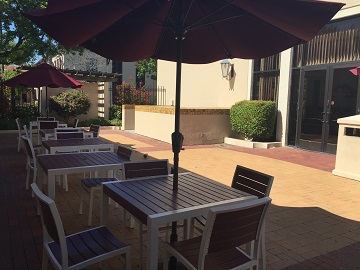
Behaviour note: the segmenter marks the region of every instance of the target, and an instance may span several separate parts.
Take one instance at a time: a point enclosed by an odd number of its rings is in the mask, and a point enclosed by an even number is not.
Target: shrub
[[[78,115],[85,114],[89,111],[91,103],[87,95],[82,91],[79,90],[75,91],[66,91],[61,93],[56,96],[49,97],[49,107],[50,111],[55,111],[59,117],[63,118],[66,123],[68,123],[70,117],[77,117]]]
[[[122,106],[120,105],[111,105],[109,108],[109,120],[116,120],[121,121],[122,117]]]
[[[230,119],[232,130],[248,139],[258,141],[267,141],[272,137],[274,130],[276,118],[276,106],[275,102],[271,101],[244,100],[234,104],[230,110]]]
[[[25,103],[21,105],[17,104],[15,106],[15,118],[19,118],[21,120],[22,124],[27,125],[29,128],[29,122],[36,119],[39,115],[37,104],[31,103]],[[17,128],[15,120],[12,113],[11,108],[5,108],[4,113],[0,115],[0,130],[16,130]]]
[[[78,126],[81,127],[89,127],[91,124],[103,126],[111,126],[113,125],[110,120],[109,120],[102,118],[97,118],[95,119],[90,119],[79,121]]]

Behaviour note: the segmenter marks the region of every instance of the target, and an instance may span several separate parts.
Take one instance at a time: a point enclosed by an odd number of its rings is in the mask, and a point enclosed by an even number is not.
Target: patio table
[[[55,176],[58,175],[70,174],[87,172],[106,171],[109,178],[114,176],[114,170],[122,169],[122,163],[129,160],[122,157],[113,152],[107,151],[101,151],[97,152],[68,153],[64,154],[53,154],[37,155],[37,183],[41,189],[42,188],[43,182],[43,178],[47,176],[48,196],[53,199],[55,198]]]
[[[63,152],[84,151],[84,150],[97,151],[103,149],[114,152],[114,144],[106,141],[102,139],[98,138],[80,139],[73,139],[51,140],[46,140],[42,142],[43,147],[46,149],[47,153],[54,154],[58,152]]]
[[[37,128],[38,126],[38,121],[30,121],[29,126],[30,126],[29,128],[30,138],[32,141],[32,138],[33,128]],[[62,128],[66,128],[67,126],[67,124],[65,123],[60,123],[60,121],[58,126]]]
[[[183,173],[179,175],[179,188],[176,192],[172,190],[173,175],[158,176],[135,179],[127,181],[116,181],[103,184],[103,189],[101,219],[102,224],[105,224],[108,211],[108,199],[111,198],[134,216],[138,220],[143,224],[147,225],[147,246],[146,269],[158,269],[158,234],[160,225],[176,221],[184,220],[202,215],[207,215],[208,210],[212,207],[254,199],[257,199],[257,197],[230,187],[202,176],[192,173]]]

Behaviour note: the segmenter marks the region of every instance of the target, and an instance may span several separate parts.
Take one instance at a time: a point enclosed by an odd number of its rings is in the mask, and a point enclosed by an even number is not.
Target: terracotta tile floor
[[[187,147],[180,153],[180,165],[182,169],[192,171],[226,184],[230,184],[233,172],[237,163],[275,176],[274,184],[271,192],[272,202],[266,225],[267,269],[285,269],[289,270],[306,269],[346,269],[351,270],[360,269],[360,182],[335,176],[330,173],[335,165],[335,156],[299,150],[285,147],[270,149],[247,149],[222,144],[209,146],[195,146]],[[16,134],[0,133],[0,270],[12,270],[41,269],[41,258],[42,250],[41,243],[42,235],[39,218],[36,214],[35,204],[30,192],[25,190],[25,154],[21,151],[17,153]],[[87,228],[87,203],[82,215],[78,214],[81,175],[71,175],[69,181],[69,191],[65,192],[59,185],[56,191],[56,201],[66,232],[71,233]],[[172,161],[171,145],[131,133],[103,129],[100,137],[119,143],[130,145],[138,151],[137,158],[142,158],[143,153],[148,153],[149,158],[167,158]],[[137,232],[133,229],[127,229],[124,234],[120,234],[121,209],[112,207],[110,213],[109,226],[112,231],[132,246],[133,269],[138,269]],[[109,261],[110,269],[124,269],[124,261],[119,258]],[[100,205],[98,196],[95,202],[94,226],[99,225]],[[98,269],[97,265],[88,269]]]

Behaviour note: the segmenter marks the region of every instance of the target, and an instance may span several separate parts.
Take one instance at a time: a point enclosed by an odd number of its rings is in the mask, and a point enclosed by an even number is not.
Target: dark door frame
[[[321,137],[321,151],[326,152],[326,148],[328,140],[329,132],[329,123],[331,104],[330,105],[333,85],[334,69],[348,68],[350,69],[356,66],[360,66],[360,61],[350,62],[316,65],[300,67],[299,93],[297,107],[297,122],[296,127],[295,146],[299,148],[299,142],[301,133],[302,115],[304,87],[305,72],[318,71],[322,70],[326,72],[325,85],[325,89],[323,105]],[[357,113],[360,114],[360,77],[359,75],[358,84],[358,90],[356,108]]]

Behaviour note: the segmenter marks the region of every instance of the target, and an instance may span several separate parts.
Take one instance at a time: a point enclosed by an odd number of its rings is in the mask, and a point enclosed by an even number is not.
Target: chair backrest
[[[265,215],[272,200],[268,197],[264,197],[264,198],[222,206],[211,208],[208,213],[207,220],[202,238],[198,263],[198,269],[204,269],[205,258],[211,260],[211,254],[220,251],[229,251],[240,246],[254,241],[254,256],[257,256],[258,252],[260,234]]]
[[[63,269],[68,269],[68,254],[64,231],[61,219],[58,211],[54,201],[41,192],[36,183],[32,183],[31,186],[37,202],[40,209],[42,226],[43,228],[43,241],[45,246],[52,240],[58,244],[60,254],[60,259]]]
[[[73,128],[77,128],[79,121],[80,120],[76,118],[75,120],[74,118]]]
[[[55,134],[55,138],[56,140],[69,139],[77,139],[81,138],[81,139],[85,138],[84,133],[85,132],[56,132]]]
[[[28,162],[34,162],[34,168],[36,165],[35,158],[36,160],[36,158],[32,143],[30,140],[30,138],[25,135],[24,135],[20,137],[25,147],[25,150],[27,157]]]
[[[21,129],[22,125],[20,119],[18,118],[15,119],[16,122],[19,134],[20,136],[21,132]]]
[[[257,171],[238,165],[237,166],[233,178],[232,184],[231,186],[239,190],[244,191],[259,198],[268,197],[270,193],[274,177],[270,175],[265,174],[261,172]]]
[[[55,117],[37,117],[37,121],[55,121]]]
[[[164,160],[154,160],[136,161],[124,162],[123,165],[122,169],[123,175],[123,179],[129,179],[136,178],[153,176],[162,175],[167,175],[171,172],[170,171],[169,163],[167,159],[162,159]]]
[[[130,160],[133,152],[133,149],[130,148],[122,145],[119,145],[117,149],[117,155],[127,159],[128,160]]]
[[[89,130],[89,131],[93,133],[93,137],[98,137],[98,136],[100,132],[100,125],[95,125],[91,124]]]
[[[24,135],[27,136],[25,137],[30,139],[29,132],[28,134],[27,126],[25,125],[23,125]]]
[[[59,122],[57,121],[38,121],[38,129],[53,129],[58,128],[58,126]]]

